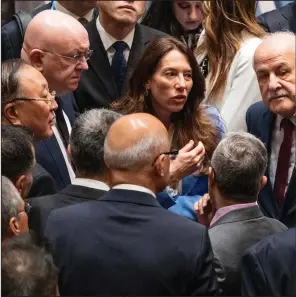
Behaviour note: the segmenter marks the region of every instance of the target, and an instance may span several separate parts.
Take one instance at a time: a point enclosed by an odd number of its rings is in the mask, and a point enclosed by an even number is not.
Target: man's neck
[[[76,3],[72,1],[59,1],[58,0],[59,4],[72,13],[80,17],[84,17],[89,11],[93,9],[94,8],[88,9],[82,9],[82,7],[79,7],[75,6]]]
[[[114,20],[109,19],[106,15],[100,12],[99,17],[99,21],[101,25],[107,33],[117,40],[122,40],[135,28],[135,24],[129,25],[131,24],[126,24],[122,23],[114,22]]]
[[[89,176],[77,173],[76,176],[76,178],[87,179],[88,179],[101,182],[106,184],[109,185],[110,181],[109,182],[109,177],[106,175],[89,175]]]

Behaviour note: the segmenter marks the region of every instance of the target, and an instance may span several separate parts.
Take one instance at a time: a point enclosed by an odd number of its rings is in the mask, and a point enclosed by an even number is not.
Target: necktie
[[[88,24],[87,18],[86,20],[84,17],[82,17],[77,20],[84,26]]]
[[[57,126],[66,149],[69,143],[69,133],[65,119],[63,113],[61,103],[61,99],[58,97],[56,97],[56,101],[58,105],[58,107],[56,111],[55,112],[56,116],[56,120]]]
[[[288,119],[283,119],[279,128],[284,129],[284,138],[280,148],[277,167],[275,180],[274,187],[274,193],[279,207],[281,210],[285,197],[285,190],[288,183],[288,175],[290,163],[291,154],[292,146],[292,136],[294,126],[292,122]]]
[[[124,57],[124,50],[129,46],[123,41],[118,41],[113,44],[113,46],[116,51],[113,57],[111,67],[116,84],[119,95],[121,94],[122,88],[124,82],[127,69],[127,63]]]

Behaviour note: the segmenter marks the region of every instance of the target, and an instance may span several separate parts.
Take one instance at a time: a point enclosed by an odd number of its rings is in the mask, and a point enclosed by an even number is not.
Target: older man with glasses
[[[28,223],[28,214],[31,208],[29,204],[24,202],[17,190],[13,184],[7,177],[1,176],[1,237],[1,241],[18,235],[23,232],[29,232]]]
[[[75,101],[72,93],[78,86],[81,74],[83,71],[88,69],[87,61],[90,57],[92,53],[89,43],[88,34],[84,27],[74,18],[59,11],[51,10],[46,10],[35,16],[28,26],[25,34],[21,57],[42,73],[48,82],[49,92],[56,92],[56,100],[59,107],[55,110],[56,118],[56,122],[52,127],[53,133],[52,137],[35,144],[37,162],[41,164],[52,176],[55,180],[59,191],[69,185],[75,178],[75,173],[67,155],[67,149],[69,142],[69,136],[71,132],[71,126],[76,117],[75,110]]]

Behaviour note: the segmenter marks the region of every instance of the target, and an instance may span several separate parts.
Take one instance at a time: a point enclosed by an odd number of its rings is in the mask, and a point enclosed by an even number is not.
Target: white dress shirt
[[[57,1],[55,1],[55,6],[56,10],[57,10],[64,13],[69,15],[73,17],[77,20],[80,18],[81,18],[81,16],[78,16],[68,10],[64,7]],[[87,14],[82,17],[84,18],[89,22],[93,19],[93,17],[94,9],[91,9]]]
[[[83,178],[75,178],[72,183],[72,185],[75,185],[82,186],[99,190],[108,191],[110,189],[108,185],[103,182],[91,179]]]
[[[107,53],[108,59],[111,66],[112,62],[112,59],[115,53],[115,50],[113,46],[112,46],[117,40],[112,36],[108,33],[107,33],[101,24],[98,16],[96,24],[98,32],[99,32],[103,45]],[[124,54],[125,60],[128,61],[129,56],[133,41],[134,37],[135,29],[134,29],[121,41],[123,41],[129,46],[125,49]]]
[[[283,117],[278,115],[276,118],[275,126],[272,135],[271,151],[269,167],[269,173],[270,181],[273,188],[274,186],[275,180],[278,160],[280,148],[284,138],[284,129],[280,129],[280,124],[283,118]],[[292,149],[291,153],[289,170],[288,175],[288,181],[286,187],[285,193],[286,193],[292,174],[296,164],[296,116],[294,116],[290,118],[290,119],[294,126],[292,137],[293,137],[292,142]]]
[[[225,89],[220,91],[219,97],[215,104],[216,108],[220,111],[223,121],[226,127],[227,132],[247,131],[246,121],[245,118],[247,110],[251,105],[259,101],[262,101],[262,99],[256,74],[253,68],[253,60],[255,51],[262,41],[261,39],[250,35],[244,31],[242,34],[243,41],[239,50],[232,61],[228,75]],[[207,89],[209,89],[210,83],[210,75],[206,77]],[[206,54],[197,57],[198,62],[201,63]],[[202,42],[204,33],[202,32],[198,45]],[[205,102],[207,105],[207,92],[206,90]]]
[[[119,184],[115,186],[111,189],[119,189],[135,191],[147,193],[151,195],[155,198],[156,198],[155,192],[154,194],[151,190],[148,189],[148,188],[136,185],[130,184]]]
[[[66,148],[62,139],[62,137],[57,127],[57,123],[56,125],[52,126],[52,129],[54,134],[56,138],[61,151],[65,161],[68,172],[70,177],[71,183],[75,178],[75,174],[70,162],[69,159],[67,152],[67,148]],[[63,110],[63,115],[65,119],[69,134],[70,136],[71,132],[71,125],[69,120],[67,116]]]

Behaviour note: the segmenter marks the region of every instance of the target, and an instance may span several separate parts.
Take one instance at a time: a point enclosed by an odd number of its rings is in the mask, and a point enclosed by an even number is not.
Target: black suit
[[[37,196],[48,195],[53,194],[57,192],[57,186],[54,180],[50,174],[40,165],[37,162],[32,171],[33,180],[32,185],[27,197],[25,198],[39,197]]]
[[[265,30],[266,31],[272,33],[279,31],[291,31],[295,33],[296,33],[296,2],[292,2],[292,3],[278,9],[268,12],[265,13],[257,17],[257,21]]]
[[[88,61],[89,69],[82,73],[78,88],[75,92],[75,96],[78,109],[81,113],[88,109],[105,107],[103,108],[108,108],[112,102],[116,100],[119,96],[116,84],[112,74],[110,63],[99,33],[97,29],[96,22],[98,20],[93,20],[86,26],[89,36],[90,44],[90,48],[95,51]],[[148,27],[138,24],[136,24],[134,38],[128,60],[128,71],[125,83],[125,90],[127,81],[141,56],[150,41],[157,37],[169,36],[164,33]]]
[[[247,253],[244,255],[242,263],[242,292],[243,296],[296,296],[296,228],[292,228],[287,231],[276,234],[268,237],[249,249]]]
[[[42,238],[46,224],[47,219],[51,211],[55,209],[79,203],[85,202],[91,200],[96,200],[100,198],[105,194],[105,191],[87,187],[83,186],[73,185],[69,185],[60,192],[53,195],[50,195],[28,199],[32,207],[29,213],[29,225],[30,229],[34,231],[38,237]]]
[[[99,296],[103,295],[114,296],[130,295],[149,296],[164,295],[168,296],[195,295],[217,295],[217,281],[213,265],[213,254],[207,231],[205,227],[197,223],[163,209],[151,194],[130,190],[112,189],[98,201],[88,202],[52,211],[48,219],[45,234],[48,239],[54,243],[55,249],[54,258],[57,265],[60,269],[59,282],[59,288],[61,295],[72,296]]]
[[[216,221],[209,229],[209,235],[213,249],[222,263],[225,271],[226,280],[224,282],[222,288],[224,296],[239,296],[241,291],[240,264],[243,254],[248,248],[270,234],[286,230],[288,228],[279,221],[263,216],[263,215],[258,206],[252,206],[247,208],[232,210]]]
[[[265,174],[268,179],[267,183],[260,192],[258,202],[262,211],[266,216],[278,219],[289,227],[296,226],[296,166],[294,169],[286,194],[284,203],[281,212],[278,208],[269,177],[269,164]],[[270,159],[271,150],[272,134],[273,128],[275,123],[276,115],[271,112],[265,105],[263,102],[259,102],[252,105],[248,110],[246,115],[246,119],[248,130],[248,132],[256,136],[265,144],[268,151],[269,159]]]

